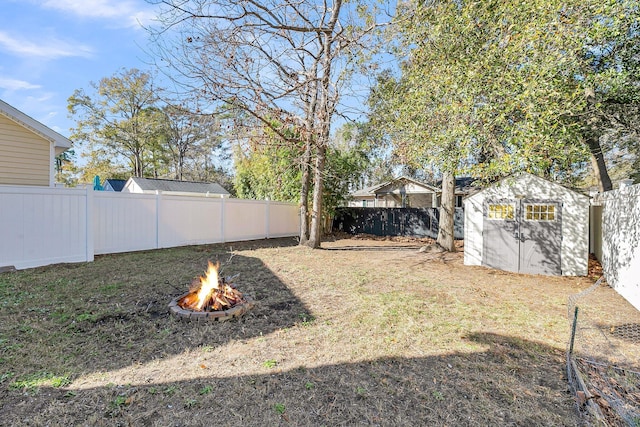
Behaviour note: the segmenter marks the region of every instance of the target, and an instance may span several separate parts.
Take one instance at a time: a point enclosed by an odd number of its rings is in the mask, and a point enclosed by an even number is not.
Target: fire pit
[[[222,321],[241,316],[254,307],[253,299],[247,295],[244,295],[223,277],[219,275],[219,263],[214,264],[209,262],[207,271],[204,276],[194,279],[191,285],[190,291],[172,300],[168,306],[171,313],[183,319],[202,320]]]

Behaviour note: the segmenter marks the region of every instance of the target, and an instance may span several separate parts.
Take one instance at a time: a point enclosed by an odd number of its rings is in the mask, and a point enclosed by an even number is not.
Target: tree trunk
[[[437,239],[437,244],[447,251],[455,252],[454,227],[455,199],[455,177],[453,173],[449,172],[444,172],[442,182],[442,196],[439,219],[439,229]]]
[[[334,106],[330,105],[331,81],[331,67],[333,58],[332,45],[337,36],[334,32],[343,0],[335,0],[331,9],[331,15],[320,37],[322,41],[321,72],[317,110],[318,116],[318,133],[313,185],[313,202],[309,240],[306,245],[312,248],[320,248],[322,233],[323,217],[322,219],[323,209],[322,203],[324,186],[324,176],[327,146],[329,141],[332,114]]]
[[[310,180],[311,144],[311,140],[307,140],[302,161],[302,176],[300,200],[299,206],[300,210],[300,228],[299,245],[307,245],[309,238],[308,207],[308,198],[310,186]]]
[[[597,181],[600,192],[611,191],[613,187],[611,179],[609,175],[599,139],[596,135],[589,135],[586,139],[591,155],[591,163],[595,177]]]
[[[314,172],[313,205],[311,215],[311,223],[309,239],[306,245],[315,249],[320,248],[322,233],[322,208],[323,186],[323,176],[326,157],[326,146],[324,142],[318,145],[317,151]]]
[[[591,154],[591,162],[595,178],[597,180],[600,192],[609,191],[613,189],[612,183],[608,172],[604,156],[598,135],[596,114],[597,114],[595,89],[589,86],[585,88],[585,95],[587,102],[587,125],[583,132],[586,142]]]

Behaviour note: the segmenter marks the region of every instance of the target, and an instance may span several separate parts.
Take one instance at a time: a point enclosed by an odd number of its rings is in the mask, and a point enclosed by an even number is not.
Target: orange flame
[[[204,276],[200,278],[200,287],[197,293],[197,301],[195,309],[198,310],[203,310],[205,305],[212,297],[215,291],[219,290],[219,278],[218,271],[220,265],[218,261],[215,265],[210,261],[208,261],[208,269]]]
[[[237,303],[243,301],[243,297],[242,293],[235,289],[220,278],[219,273],[220,262],[213,263],[209,260],[207,272],[198,280],[194,280],[190,292],[179,300],[178,304],[183,308],[200,311],[209,310],[220,310],[231,307]]]

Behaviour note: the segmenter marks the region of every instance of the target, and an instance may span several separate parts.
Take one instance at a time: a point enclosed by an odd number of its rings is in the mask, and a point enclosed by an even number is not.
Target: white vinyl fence
[[[202,195],[180,195],[168,193],[142,194],[94,191],[90,189],[44,188],[0,185],[0,267],[28,268],[56,263],[93,261],[94,255],[190,245],[293,236],[299,234],[299,218],[297,205],[288,203],[209,197]]]
[[[603,194],[601,234],[601,262],[607,283],[640,311],[640,183]]]

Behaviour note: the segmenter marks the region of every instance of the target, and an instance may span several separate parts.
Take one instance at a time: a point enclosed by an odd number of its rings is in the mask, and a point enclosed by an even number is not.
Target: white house
[[[509,271],[534,274],[582,276],[588,273],[589,231],[589,197],[558,184],[527,173],[522,173],[506,178],[464,199],[465,212],[464,235],[464,265],[481,265]]]

